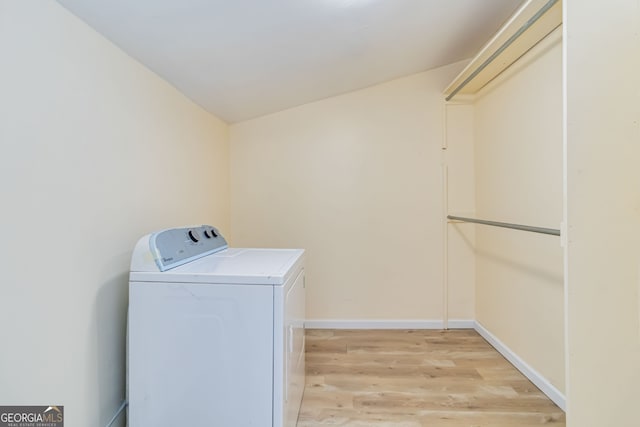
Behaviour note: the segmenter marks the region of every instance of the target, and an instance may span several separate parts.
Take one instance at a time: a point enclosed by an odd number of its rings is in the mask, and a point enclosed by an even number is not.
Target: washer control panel
[[[228,246],[226,240],[215,227],[208,225],[202,225],[194,227],[169,229],[158,232],[151,235],[149,243],[151,252],[160,271],[165,271],[178,266],[202,257],[226,249]]]

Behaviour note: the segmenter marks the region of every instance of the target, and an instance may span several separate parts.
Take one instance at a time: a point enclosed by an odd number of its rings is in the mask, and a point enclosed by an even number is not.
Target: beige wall
[[[308,249],[308,317],[313,320],[377,320],[396,319],[427,320],[442,319],[442,224],[441,151],[444,123],[444,107],[441,90],[464,64],[455,64],[231,126],[231,190],[232,244],[238,246],[302,247]],[[472,318],[474,313],[463,310],[454,311],[461,317]]]
[[[5,404],[62,404],[69,426],[105,426],[124,397],[124,351],[129,257],[137,238],[151,230],[178,225],[208,222],[229,229],[227,126],[186,99],[173,88],[127,56],[53,1],[0,1],[0,191],[2,210],[0,247],[2,274],[0,289],[0,403]]]
[[[476,214],[478,218],[559,229],[562,219],[562,50],[558,32],[552,47],[544,43],[521,60],[520,64],[479,93],[475,106]],[[563,251],[558,237],[485,226],[476,226],[476,318],[482,325],[559,390],[563,393],[565,380],[564,360]]]
[[[446,148],[443,152],[443,162],[445,166],[446,197],[443,203],[447,215],[475,217],[475,172],[474,123],[475,113],[473,105],[449,102],[446,106]],[[471,223],[451,222],[446,225],[445,249],[448,256],[446,262],[447,273],[446,284],[448,317],[453,319],[460,318],[475,318],[475,225]]]
[[[640,166],[640,6],[636,0],[621,0],[607,7],[594,0],[564,0],[566,52],[566,159],[568,246],[566,250],[568,358],[567,397],[569,427],[635,427],[640,425],[640,412],[638,408],[640,380]]]

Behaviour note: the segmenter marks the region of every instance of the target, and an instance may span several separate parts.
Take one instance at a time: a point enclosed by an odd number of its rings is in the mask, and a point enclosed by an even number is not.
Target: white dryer
[[[129,290],[128,374],[128,426],[133,427],[219,426],[224,427],[295,427],[304,387],[304,322],[305,310],[304,251],[300,249],[271,249],[231,248],[215,227],[205,225],[196,227],[168,229],[145,236],[137,243],[132,256]]]

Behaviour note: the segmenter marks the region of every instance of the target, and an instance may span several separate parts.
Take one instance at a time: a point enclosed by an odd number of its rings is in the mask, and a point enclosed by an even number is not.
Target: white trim
[[[310,329],[443,329],[443,320],[419,319],[394,320],[366,319],[346,319],[342,320],[334,319],[307,319],[305,322],[305,328]],[[476,321],[467,319],[450,319],[447,326],[451,329],[474,329]]]
[[[544,377],[518,356],[502,342],[476,320],[474,329],[491,345],[500,353],[517,369],[535,385],[557,405],[566,413],[566,399],[564,394],[555,387]]]
[[[442,200],[443,204],[442,219],[442,238],[443,236],[442,244],[443,254],[442,275],[443,315],[443,329],[449,329],[449,283],[448,274],[449,268],[448,231],[448,224],[447,220],[448,210],[448,170],[446,148],[442,150],[443,161],[442,168]]]
[[[569,374],[571,373],[569,351],[571,348],[569,341],[569,312],[569,300],[574,298],[569,296],[569,279],[571,275],[569,268],[569,226],[568,195],[569,190],[568,175],[568,88],[567,68],[568,58],[568,43],[564,42],[562,46],[562,140],[563,159],[562,172],[563,218],[562,222],[565,228],[561,233],[564,239],[563,252],[563,275],[564,281],[563,285],[564,301],[563,307],[564,317],[564,337],[565,359],[564,363],[565,375],[565,393],[573,395]],[[567,2],[563,2],[563,22],[567,22]],[[567,41],[568,37],[567,27],[563,24],[562,33],[562,40]]]

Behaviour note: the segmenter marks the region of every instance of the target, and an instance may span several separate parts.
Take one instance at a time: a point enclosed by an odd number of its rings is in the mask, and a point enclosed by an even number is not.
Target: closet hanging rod
[[[544,234],[560,236],[560,229],[555,229],[531,226],[516,224],[493,221],[484,220],[471,218],[448,215],[447,218],[453,220],[479,224],[500,227]]]
[[[450,100],[492,62],[530,27],[552,7],[556,4],[558,0],[550,0],[508,39],[488,58],[471,74],[452,91],[445,99],[446,101]]]

